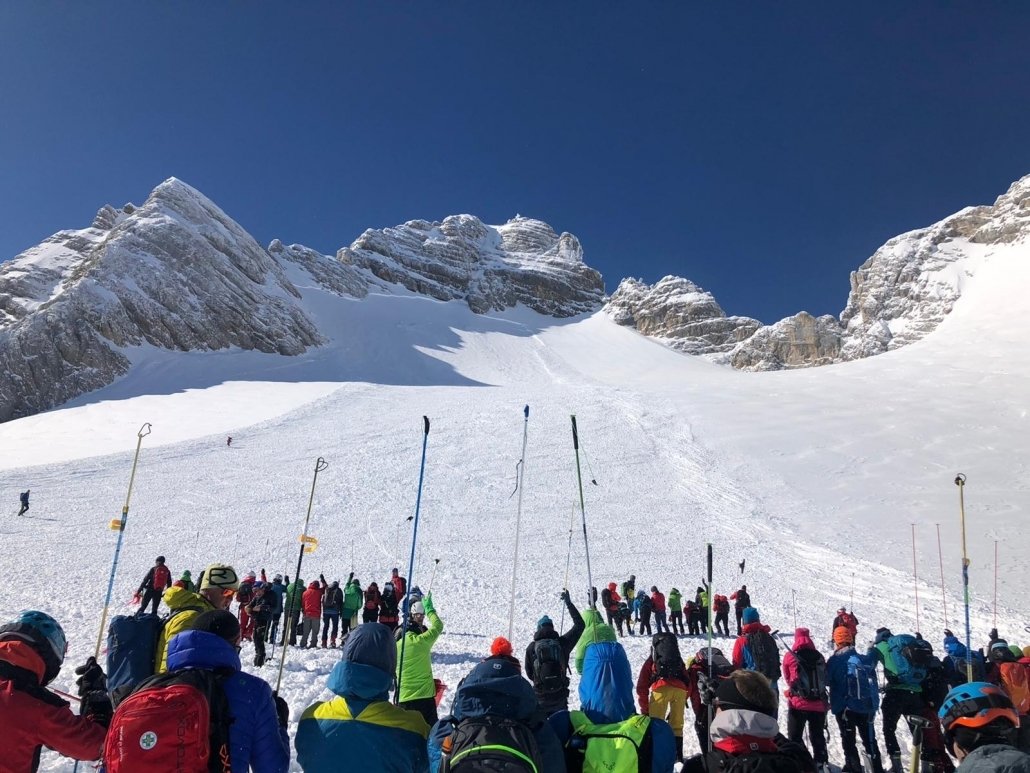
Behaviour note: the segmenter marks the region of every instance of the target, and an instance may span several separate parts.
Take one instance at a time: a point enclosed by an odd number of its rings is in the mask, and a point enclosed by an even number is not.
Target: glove
[[[428,593],[423,597],[422,601],[425,611],[427,615],[435,613],[435,609],[432,598],[432,594]]]
[[[705,679],[699,681],[698,686],[702,704],[707,705],[714,705],[716,698],[716,686],[713,681]]]
[[[560,595],[560,598],[564,603],[569,604],[571,603],[571,597],[568,589],[563,589]]]
[[[83,695],[80,711],[81,715],[93,722],[101,725],[105,728],[109,726],[113,715],[113,707],[110,698],[104,690],[94,690]]]
[[[75,673],[80,676],[76,681],[78,688],[78,696],[84,698],[89,693],[96,691],[106,693],[107,688],[106,681],[106,676],[103,670],[99,665],[94,657],[90,656],[84,664],[76,668]]]
[[[132,605],[136,605],[140,604],[141,600],[141,595],[139,591],[134,593],[132,600]]]
[[[953,632],[949,629],[945,629],[943,633],[945,637],[950,637],[954,636]]]
[[[289,721],[289,707],[286,701],[274,691],[273,695],[277,717],[280,726],[284,728],[288,727]]]

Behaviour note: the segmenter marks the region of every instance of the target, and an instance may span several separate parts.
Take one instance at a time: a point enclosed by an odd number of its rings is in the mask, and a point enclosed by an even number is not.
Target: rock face
[[[891,239],[851,275],[851,293],[839,320],[829,316],[816,318],[804,311],[767,326],[745,317],[727,317],[711,295],[685,279],[666,277],[651,287],[636,280],[625,280],[604,307],[616,323],[632,326],[682,352],[696,354],[746,370],[773,370],[821,365],[872,356],[918,341],[936,328],[960,298],[963,283],[985,247],[1026,240],[1030,234],[1030,175],[1014,183],[993,205],[968,208],[928,228],[913,231]]]
[[[584,264],[580,242],[569,233],[559,235],[544,222],[518,217],[502,226],[488,226],[469,214],[450,217],[439,223],[416,221],[395,228],[367,232],[333,258],[309,248],[273,241],[266,250],[204,195],[174,177],[159,185],[142,206],[102,207],[89,229],[61,232],[0,266],[0,421],[36,413],[111,383],[131,367],[130,354],[143,345],[184,352],[235,348],[292,356],[327,342],[305,310],[301,288],[313,288],[344,297],[363,298],[372,290],[389,293],[402,287],[444,300],[461,299],[479,313],[521,304],[560,318],[598,309],[604,296],[601,275]]]
[[[616,323],[633,327],[643,334],[657,338],[670,347],[687,354],[702,355],[726,353],[761,327],[760,321],[745,317],[728,317],[712,295],[686,279],[667,275],[652,287],[636,279],[624,279],[605,305],[606,311]]]
[[[567,233],[557,234],[547,223],[518,216],[502,226],[487,226],[471,214],[446,217],[442,222],[412,221],[393,228],[365,231],[352,245],[337,252],[341,263],[367,270],[379,279],[440,300],[463,300],[477,313],[506,309],[520,303],[540,313],[562,318],[597,309],[605,297],[602,276],[583,262],[583,249],[575,236]]]

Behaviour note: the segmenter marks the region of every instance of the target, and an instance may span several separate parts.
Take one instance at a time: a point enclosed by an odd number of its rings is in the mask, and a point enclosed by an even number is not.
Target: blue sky
[[[967,204],[990,203],[1014,180],[1030,172],[1030,3],[515,2],[57,2],[17,0],[0,5],[0,259],[9,258],[59,229],[84,227],[103,203],[141,202],[160,180],[177,175],[209,196],[264,244],[276,237],[332,253],[368,228],[468,211],[496,224],[520,212],[577,234],[611,291],[627,274],[653,281],[668,273],[686,276],[713,292],[726,311],[772,321],[797,311],[838,314],[847,299],[848,275],[890,236],[937,220]]]

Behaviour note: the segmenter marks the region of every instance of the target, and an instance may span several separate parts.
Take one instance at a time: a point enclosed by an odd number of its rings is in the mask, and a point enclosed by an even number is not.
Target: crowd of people
[[[58,676],[68,646],[61,625],[46,613],[30,611],[0,627],[0,718],[6,741],[0,771],[35,771],[43,745],[78,760],[102,760],[107,773],[178,769],[169,761],[193,743],[226,771],[284,773],[290,766],[289,707],[263,678],[241,671],[240,648],[252,641],[256,667],[265,663],[267,646],[342,648],[326,685],[334,697],[304,709],[291,742],[299,764],[308,773],[357,770],[426,773],[490,771],[670,773],[678,762],[688,773],[828,773],[827,719],[832,713],[841,737],[844,773],[903,773],[897,726],[903,716],[913,734],[914,755],[923,773],[963,772],[1030,773],[1030,646],[1023,652],[992,633],[985,652],[968,650],[949,630],[944,632],[941,657],[921,635],[876,628],[868,647],[856,647],[860,622],[844,608],[831,623],[833,652],[825,658],[807,628],[798,627],[789,643],[764,624],[744,585],[728,597],[712,595],[706,583],[685,604],[678,589],[637,591],[634,578],[607,586],[582,613],[565,590],[559,595],[571,627],[558,631],[550,615],[541,616],[520,660],[509,640],[499,636],[460,683],[446,717],[437,714],[442,685],[433,675],[432,650],[445,628],[430,591],[423,595],[394,569],[380,590],[376,582],[303,580],[210,565],[194,580],[188,570],[175,579],[161,555],[139,585],[140,613],[112,621],[107,672],[92,657],[76,670],[80,713],[47,686]],[[716,629],[728,638],[730,606],[736,607],[737,636],[724,649],[698,640],[696,651],[683,653],[684,637]],[[163,602],[169,613],[154,630],[150,651],[136,652],[126,631],[142,630]],[[648,635],[648,654],[635,674],[619,638]],[[182,731],[183,706],[202,705],[208,727]],[[687,756],[683,736],[689,716],[701,753]],[[148,673],[126,678],[131,663],[148,663]],[[881,756],[874,719],[880,714],[886,754]],[[786,703],[786,735],[780,733],[781,701]],[[575,708],[570,676],[579,673]]]

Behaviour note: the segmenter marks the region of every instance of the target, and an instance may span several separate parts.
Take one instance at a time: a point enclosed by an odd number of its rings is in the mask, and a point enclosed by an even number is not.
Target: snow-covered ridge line
[[[1030,174],[1016,182],[990,206],[969,207],[929,227],[908,232],[889,240],[851,275],[851,288],[846,307],[837,318],[827,315],[816,318],[804,311],[765,327],[748,317],[727,317],[712,295],[685,279],[669,276],[650,286],[637,279],[624,279],[605,306],[614,321],[657,339],[679,351],[696,354],[746,370],[774,370],[828,364],[873,356],[918,341],[936,329],[961,295],[963,284],[973,275],[981,259],[992,254],[1025,260],[1030,229]]]

